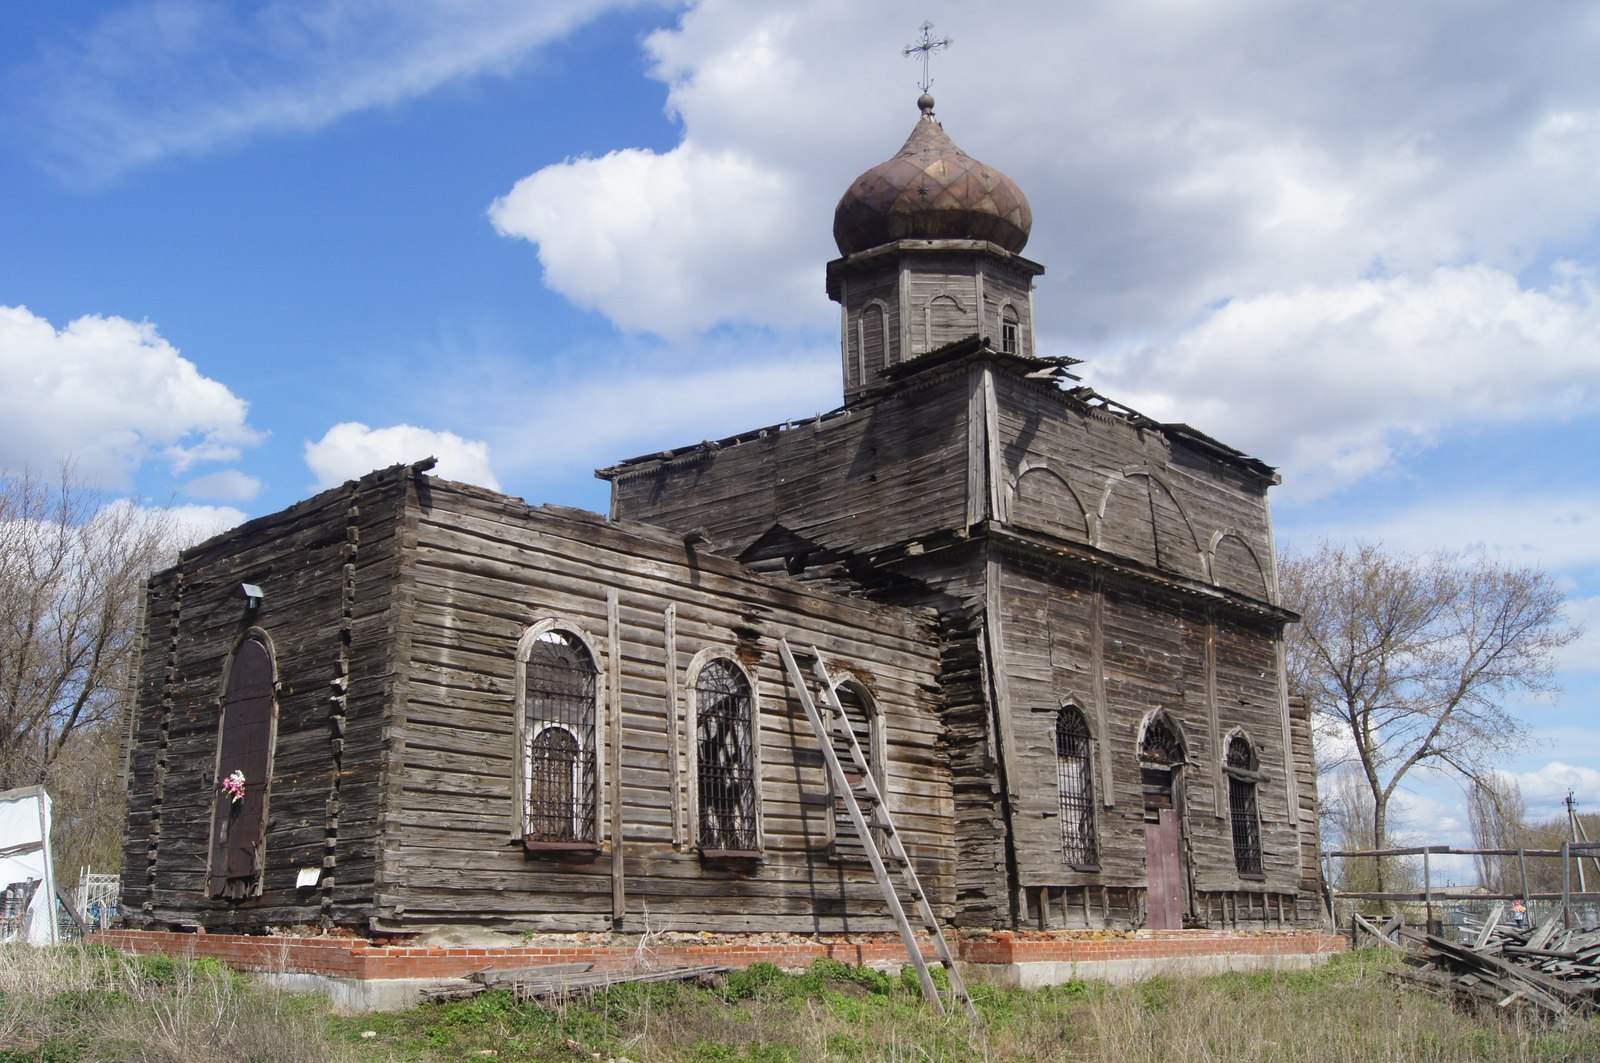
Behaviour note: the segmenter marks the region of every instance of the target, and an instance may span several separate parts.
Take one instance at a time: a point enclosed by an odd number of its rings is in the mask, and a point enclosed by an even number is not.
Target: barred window
[[[1257,756],[1244,735],[1236,734],[1229,742],[1225,765],[1229,778],[1229,800],[1234,854],[1237,871],[1245,875],[1260,875],[1262,871],[1261,839],[1256,797],[1256,781],[1259,776]]]
[[[700,848],[707,853],[750,853],[760,849],[755,764],[755,706],[750,684],[743,672],[731,661],[719,658],[709,661],[699,672],[694,686],[696,791]]]
[[[1069,865],[1095,865],[1098,861],[1093,805],[1094,801],[1090,734],[1083,713],[1075,706],[1069,705],[1060,709],[1056,725],[1057,782],[1064,858]]]
[[[553,847],[594,845],[597,841],[597,757],[596,666],[585,644],[574,634],[560,630],[547,630],[533,639],[524,664],[523,749],[524,787],[523,838],[529,846]]]

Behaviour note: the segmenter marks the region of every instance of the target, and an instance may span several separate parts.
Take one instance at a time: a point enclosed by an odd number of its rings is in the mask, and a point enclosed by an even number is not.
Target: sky
[[[1600,265],[1600,8],[1591,3],[1179,0],[949,2],[486,0],[76,0],[16,6],[0,39],[0,467],[50,469],[70,456],[79,477],[216,527],[273,510],[378,466],[438,455],[438,472],[529,499],[606,510],[606,487],[591,472],[619,459],[826,411],[840,404],[836,309],[823,292],[833,204],[855,175],[892,155],[916,122],[921,64],[901,54],[925,18],[953,44],[931,62],[937,112],[955,143],[1014,178],[1031,200],[1040,352],[1081,358],[1084,383],[1147,414],[1193,425],[1282,470],[1271,500],[1281,549],[1360,537],[1403,551],[1475,550],[1549,572],[1589,631],[1561,657],[1561,695],[1519,701],[1534,742],[1507,763],[1536,815],[1553,814],[1571,787],[1582,809],[1600,812]],[[1462,841],[1464,801],[1454,785],[1420,780],[1402,810],[1419,835]]]

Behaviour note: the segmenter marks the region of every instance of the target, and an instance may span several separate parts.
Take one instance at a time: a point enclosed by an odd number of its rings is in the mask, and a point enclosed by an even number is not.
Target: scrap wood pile
[[[1560,914],[1533,928],[1500,924],[1498,908],[1471,943],[1459,943],[1399,925],[1397,920],[1380,930],[1369,923],[1365,929],[1405,952],[1405,967],[1390,970],[1396,977],[1451,996],[1454,1001],[1471,1007],[1526,1011],[1546,1023],[1558,1025],[1600,1013],[1600,929],[1571,930],[1563,927]]]
[[[672,981],[693,981],[706,984],[728,971],[726,966],[702,966],[630,971],[591,971],[592,963],[576,963],[478,971],[468,976],[471,984],[450,984],[423,990],[423,996],[432,1001],[463,1000],[492,989],[510,991],[516,1003],[521,1004],[531,1001],[559,1001],[596,992],[609,986],[628,983]]]

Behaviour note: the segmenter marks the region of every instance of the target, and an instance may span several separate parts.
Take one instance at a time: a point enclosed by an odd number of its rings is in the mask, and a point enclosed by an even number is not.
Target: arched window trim
[[[882,340],[882,359],[879,367],[880,371],[893,365],[895,361],[894,356],[896,352],[890,338],[889,322],[890,316],[888,303],[879,298],[872,298],[862,304],[855,316],[856,330],[856,359],[859,369],[857,385],[864,386],[867,382],[867,354],[865,345],[868,312],[876,309],[881,316]]]
[[[1241,728],[1234,728],[1223,741],[1222,768],[1228,777],[1229,811],[1230,830],[1235,860],[1235,868],[1242,879],[1264,879],[1262,860],[1262,837],[1258,797],[1258,783],[1265,779],[1260,770],[1259,748]],[[1236,763],[1235,750],[1242,747],[1244,751],[1243,763]]]
[[[516,656],[514,690],[514,706],[516,749],[513,776],[513,797],[510,821],[511,839],[531,850],[598,849],[603,845],[607,786],[605,749],[607,737],[605,707],[606,691],[604,657],[597,649],[596,640],[579,624],[562,615],[542,619],[527,628],[519,640]],[[577,842],[549,842],[527,841],[524,831],[528,817],[531,781],[526,770],[532,741],[545,730],[563,725],[549,722],[529,732],[526,699],[526,666],[533,647],[542,635],[557,631],[575,638],[588,653],[595,672],[592,738],[594,788],[592,840]],[[583,749],[583,737],[564,727],[573,734]]]
[[[223,766],[224,744],[228,719],[228,694],[240,652],[247,645],[253,643],[261,647],[269,664],[272,690],[268,737],[265,759],[267,767],[263,779],[246,778],[244,784],[248,800],[258,793],[260,804],[260,823],[254,879],[246,886],[245,897],[259,896],[262,892],[267,853],[267,824],[270,820],[271,783],[274,770],[279,711],[277,692],[279,678],[276,649],[270,634],[260,627],[251,627],[237,640],[224,663],[216,700],[218,713],[214,760],[211,782],[214,801],[208,829],[205,893],[209,897],[216,896],[213,883],[217,873],[215,865],[218,844],[216,802],[228,800],[221,791],[222,780],[235,769]]]
[[[1145,746],[1152,730],[1158,723],[1170,731],[1176,742],[1179,755],[1176,759],[1165,761],[1149,761],[1174,767],[1187,766],[1189,762],[1189,744],[1181,726],[1165,709],[1156,709],[1149,713],[1142,719],[1138,730],[1137,755],[1141,762],[1146,761]]]
[[[1020,355],[1024,354],[1021,333],[1021,316],[1012,301],[1008,299],[1000,304],[997,313],[999,328],[1000,349],[1004,353]]]
[[[883,710],[876,696],[867,685],[847,670],[836,669],[835,690],[850,690],[859,700],[866,714],[868,724],[867,747],[862,750],[887,805],[890,801],[887,774],[886,741]],[[830,776],[827,781],[829,794],[828,845],[835,860],[847,856],[838,848],[841,823],[849,824],[848,812],[841,806],[841,798]],[[854,767],[849,763],[841,763],[848,774]],[[829,707],[829,718],[825,721],[831,729],[834,725]]]
[[[1057,771],[1057,809],[1061,822],[1063,857],[1066,863],[1078,870],[1099,871],[1097,809],[1095,772],[1096,740],[1087,715],[1077,703],[1069,700],[1063,703],[1056,712],[1054,730]],[[1083,742],[1079,774],[1069,773],[1062,746],[1063,724],[1076,720]],[[1076,796],[1068,792],[1074,780],[1079,781]],[[1083,826],[1082,830],[1071,830],[1074,821]]]
[[[761,723],[762,719],[760,688],[754,676],[727,648],[709,647],[699,651],[691,661],[684,678],[686,735],[684,745],[687,755],[688,777],[686,818],[691,844],[704,855],[716,857],[757,857],[764,848],[764,827],[762,793]],[[754,838],[757,847],[751,849],[706,849],[701,843],[700,812],[699,719],[698,686],[702,672],[714,662],[721,662],[732,667],[744,680],[750,693],[751,705],[750,735],[751,785],[754,792]]]

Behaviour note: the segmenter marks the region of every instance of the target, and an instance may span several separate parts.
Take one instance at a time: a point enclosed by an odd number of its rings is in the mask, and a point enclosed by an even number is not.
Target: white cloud
[[[126,485],[131,474],[147,461],[161,458],[179,474],[202,462],[234,460],[263,437],[246,424],[247,404],[218,382],[204,376],[147,322],[134,322],[118,317],[84,316],[59,330],[24,307],[0,307],[0,408],[0,466],[50,468],[69,456],[79,476],[96,483]]]
[[[1600,672],[1600,597],[1568,598],[1566,609],[1569,621],[1583,626],[1583,635],[1562,651],[1560,667],[1564,672]]]
[[[1564,802],[1569,790],[1582,797],[1585,810],[1592,811],[1595,806],[1596,795],[1600,795],[1600,770],[1587,766],[1570,764],[1560,761],[1550,761],[1541,767],[1527,771],[1502,773],[1514,778],[1519,785],[1531,820],[1545,820],[1565,813]]]
[[[1484,552],[1511,564],[1535,564],[1551,572],[1580,570],[1600,566],[1600,494],[1579,485],[1564,487],[1558,483],[1555,490],[1539,490],[1533,485],[1494,487],[1444,496],[1424,496],[1402,509],[1384,515],[1360,514],[1343,519],[1335,515],[1317,520],[1315,536],[1336,541],[1362,540],[1381,543],[1398,552],[1424,554],[1441,550],[1468,553]],[[1568,603],[1574,619],[1592,615],[1597,606],[1574,600]],[[1312,544],[1299,541],[1286,544],[1300,550]]]
[[[500,488],[489,464],[489,446],[485,442],[465,439],[450,431],[440,431],[403,424],[373,429],[355,421],[333,425],[320,440],[306,442],[304,450],[306,463],[316,478],[315,488],[323,489],[393,464],[417,461],[432,455],[439,460],[432,473],[443,478],[475,484],[496,490]]]
[[[630,6],[633,0],[328,0],[309,5],[281,0],[237,4],[206,0],[127,0],[102,15],[69,40],[54,42],[30,65],[13,73],[10,93],[54,166],[66,175],[97,181],[171,155],[199,154],[258,134],[316,130],[351,112],[403,102],[463,77],[507,72],[531,52],[612,8]]]
[[[818,324],[827,322],[826,304],[817,299],[817,263],[802,264],[789,256],[794,247],[809,243],[793,212],[770,207],[794,198],[793,176],[764,166],[738,150],[708,151],[691,143],[662,154],[635,148],[549,166],[522,180],[489,210],[497,231],[536,243],[545,283],[578,305],[604,314],[623,329],[679,337],[723,323]]]
[[[837,383],[831,373],[833,360],[769,357],[758,363],[641,373],[622,380],[596,380],[581,384],[572,392],[533,396],[520,434],[509,424],[497,445],[517,467],[531,470],[554,470],[575,465],[590,468],[666,447],[676,447],[726,436],[834,408],[838,404]]]
[[[185,493],[198,498],[233,501],[250,501],[258,495],[263,485],[260,480],[235,469],[226,469],[188,481],[183,488]]]
[[[187,504],[156,510],[171,523],[175,545],[181,546],[193,545],[244,522],[247,518],[243,511],[232,507]]]
[[[1483,266],[1441,267],[1424,276],[1360,280],[1341,285],[1269,293],[1228,303],[1171,342],[1141,346],[1089,366],[1086,378],[1157,419],[1187,421],[1283,468],[1290,492],[1309,496],[1359,480],[1391,463],[1397,451],[1428,444],[1440,433],[1466,424],[1568,416],[1600,409],[1600,312],[1587,277],[1575,277],[1551,292],[1525,289],[1508,273]]]
[[[727,322],[810,323],[831,312],[819,291],[833,202],[855,174],[891,155],[912,126],[915,68],[890,54],[925,15],[957,42],[934,66],[939,112],[955,142],[1016,178],[1034,205],[1035,233],[1026,253],[1048,266],[1036,300],[1046,352],[1085,354],[1090,381],[1154,414],[1168,413],[1288,469],[1290,490],[1313,493],[1356,481],[1465,424],[1592,412],[1600,386],[1600,326],[1581,239],[1600,218],[1591,175],[1600,164],[1600,85],[1589,73],[1600,30],[1580,3],[1556,4],[1534,21],[1491,7],[1421,8],[1362,2],[1333,9],[1250,0],[1178,10],[1160,0],[1089,6],[1012,0],[1003,19],[979,18],[952,0],[860,6],[825,0],[776,5],[704,0],[646,43],[683,138],[668,152],[629,148],[547,167],[528,177],[492,208],[500,231],[536,242],[546,284],[627,329],[675,336]],[[1006,92],[996,93],[990,73],[1007,70]],[[1551,270],[1562,255],[1581,264]]]

